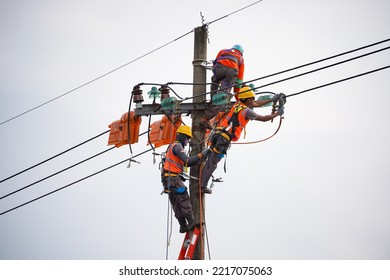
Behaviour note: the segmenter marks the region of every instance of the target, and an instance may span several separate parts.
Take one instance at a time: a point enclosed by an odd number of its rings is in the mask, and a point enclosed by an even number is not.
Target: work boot
[[[207,194],[212,194],[212,189],[207,187],[202,187],[201,190],[202,193]]]
[[[188,230],[187,225],[186,218],[182,217],[183,218],[178,218],[178,220],[180,227],[179,232],[182,233],[186,233]]]
[[[195,220],[193,216],[189,216],[191,217],[186,217],[186,219],[188,223],[187,227],[188,231],[192,231],[195,227],[200,225],[199,221]]]

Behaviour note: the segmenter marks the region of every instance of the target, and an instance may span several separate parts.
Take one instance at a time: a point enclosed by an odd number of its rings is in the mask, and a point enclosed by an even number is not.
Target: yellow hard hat
[[[253,98],[255,97],[255,93],[253,92],[252,88],[248,86],[245,86],[241,88],[238,95],[238,99],[244,99],[253,97]]]
[[[180,126],[177,130],[177,133],[181,133],[186,135],[192,138],[192,132],[190,127],[185,125]]]

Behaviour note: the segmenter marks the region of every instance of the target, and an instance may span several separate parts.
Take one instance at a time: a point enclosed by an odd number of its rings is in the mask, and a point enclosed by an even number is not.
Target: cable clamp
[[[142,163],[133,159],[131,158],[133,157],[130,157],[129,162],[127,168],[130,168],[131,167],[131,163],[134,162],[140,164]]]

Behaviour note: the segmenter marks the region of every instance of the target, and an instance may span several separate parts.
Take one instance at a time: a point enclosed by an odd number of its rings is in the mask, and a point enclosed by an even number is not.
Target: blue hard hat
[[[238,44],[235,45],[231,48],[239,51],[240,51],[242,55],[244,54],[244,50],[242,46]]]

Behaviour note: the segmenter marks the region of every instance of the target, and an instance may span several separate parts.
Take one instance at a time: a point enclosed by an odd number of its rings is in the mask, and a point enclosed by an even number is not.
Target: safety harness
[[[239,118],[239,113],[244,109],[248,107],[240,102],[237,102],[232,108],[228,114],[222,122],[221,121],[221,126],[216,127],[213,133],[210,138],[210,146],[212,150],[218,154],[226,154],[228,149],[230,146],[232,140],[237,138],[236,131],[239,136],[243,128],[245,134],[245,125],[243,125]]]

